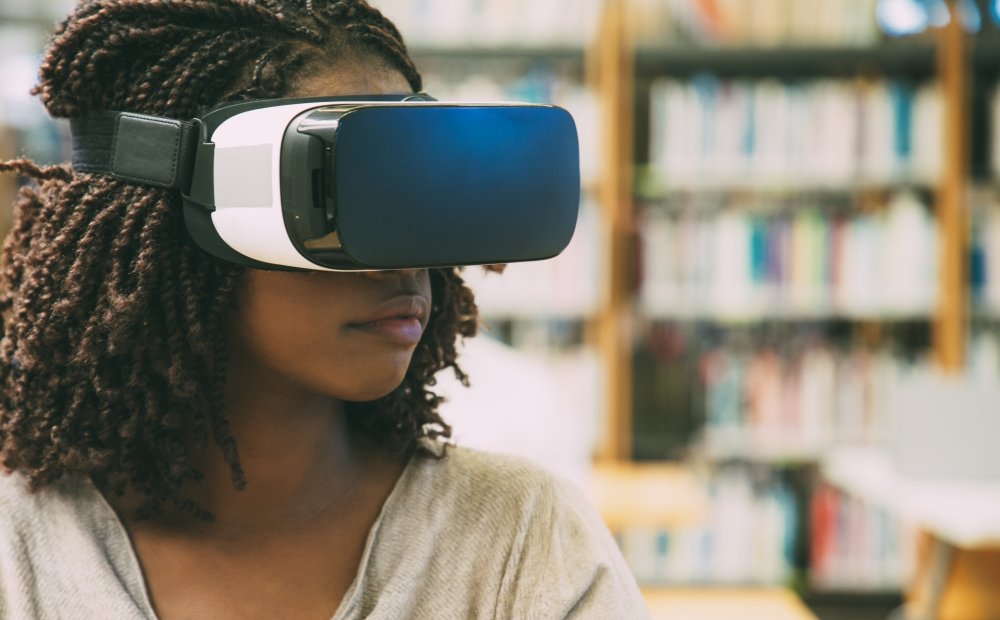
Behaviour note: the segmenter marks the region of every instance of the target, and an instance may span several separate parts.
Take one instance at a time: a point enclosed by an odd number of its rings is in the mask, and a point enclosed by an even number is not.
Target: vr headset
[[[562,108],[540,105],[438,102],[426,96],[361,96],[266,100],[223,105],[190,122],[118,111],[94,113],[71,120],[75,171],[109,175],[126,181],[181,191],[186,228],[199,247],[222,260],[255,268],[340,271],[379,270],[507,263],[553,258],[567,246],[576,226],[580,191],[578,138],[572,117]]]

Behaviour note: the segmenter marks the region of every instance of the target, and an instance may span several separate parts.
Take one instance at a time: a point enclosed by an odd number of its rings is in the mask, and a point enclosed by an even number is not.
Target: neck
[[[226,414],[245,476],[246,488],[238,490],[220,449],[212,441],[192,454],[192,462],[205,478],[185,485],[181,494],[213,514],[211,523],[173,514],[158,521],[158,525],[195,534],[230,539],[250,539],[290,532],[325,520],[349,518],[353,506],[365,501],[375,491],[387,493],[402,471],[403,463],[379,451],[372,441],[348,428],[343,401],[312,393],[273,373],[256,372],[254,367],[232,358],[226,384]],[[125,512],[135,498],[118,505]]]
[[[245,489],[237,490],[229,467],[218,447],[211,443],[195,455],[195,465],[204,475],[204,481],[190,485],[191,498],[214,514],[213,530],[247,532],[259,527],[292,526],[334,508],[347,499],[358,484],[371,460],[371,454],[353,437],[346,425],[343,403],[327,397],[301,392],[273,377],[243,376],[238,367],[231,370],[227,384],[226,411],[246,480]]]

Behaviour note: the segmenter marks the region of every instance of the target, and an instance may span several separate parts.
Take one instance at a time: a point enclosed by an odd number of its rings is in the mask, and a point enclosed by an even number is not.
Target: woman
[[[521,462],[443,445],[450,429],[437,415],[433,375],[448,367],[465,380],[456,362],[455,340],[476,333],[474,300],[455,269],[362,273],[276,272],[237,268],[202,253],[185,234],[178,193],[19,160],[0,165],[38,181],[18,197],[14,226],[5,244],[0,284],[3,319],[0,443],[6,476],[0,477],[0,616],[7,618],[628,618],[645,616],[637,589],[605,529],[574,491]],[[293,96],[419,92],[421,80],[395,26],[363,1],[261,0],[90,0],[61,25],[45,57],[37,90],[52,116],[71,118],[89,111],[117,109],[184,119],[222,102]]]

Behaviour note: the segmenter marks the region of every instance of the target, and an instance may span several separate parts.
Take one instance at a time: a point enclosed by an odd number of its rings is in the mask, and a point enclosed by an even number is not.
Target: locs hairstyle
[[[183,498],[183,484],[200,476],[187,457],[190,447],[212,441],[222,450],[238,488],[246,483],[223,406],[223,389],[227,365],[226,318],[235,303],[233,292],[242,270],[211,258],[187,239],[178,194],[172,191],[133,185],[109,178],[75,173],[67,166],[41,167],[23,159],[0,164],[0,171],[17,171],[36,180],[17,196],[14,225],[4,245],[0,278],[0,310],[3,314],[0,352],[0,456],[5,469],[22,472],[36,490],[73,471],[88,475],[103,489],[120,494],[129,487],[145,497],[144,514],[170,507],[209,516]],[[89,0],[61,24],[45,56],[37,91],[52,116],[70,118],[92,110],[123,110],[185,119],[221,102],[284,96],[297,75],[311,63],[373,62],[402,73],[416,92],[422,83],[396,27],[363,0]],[[461,380],[467,380],[456,364],[455,339],[476,333],[477,313],[473,298],[455,269],[431,270],[434,305],[430,322],[401,386],[379,402],[347,404],[349,419],[385,444],[401,451],[416,449],[421,434],[449,435],[450,429],[435,413],[440,400],[431,390],[436,372],[450,366]]]

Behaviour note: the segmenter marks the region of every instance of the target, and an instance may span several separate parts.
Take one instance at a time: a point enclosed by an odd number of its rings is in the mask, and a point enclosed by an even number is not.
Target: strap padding
[[[166,118],[122,112],[92,114],[70,121],[73,137],[73,166],[76,171],[92,173],[107,173],[122,180],[171,189],[188,189],[198,133],[196,124]]]

